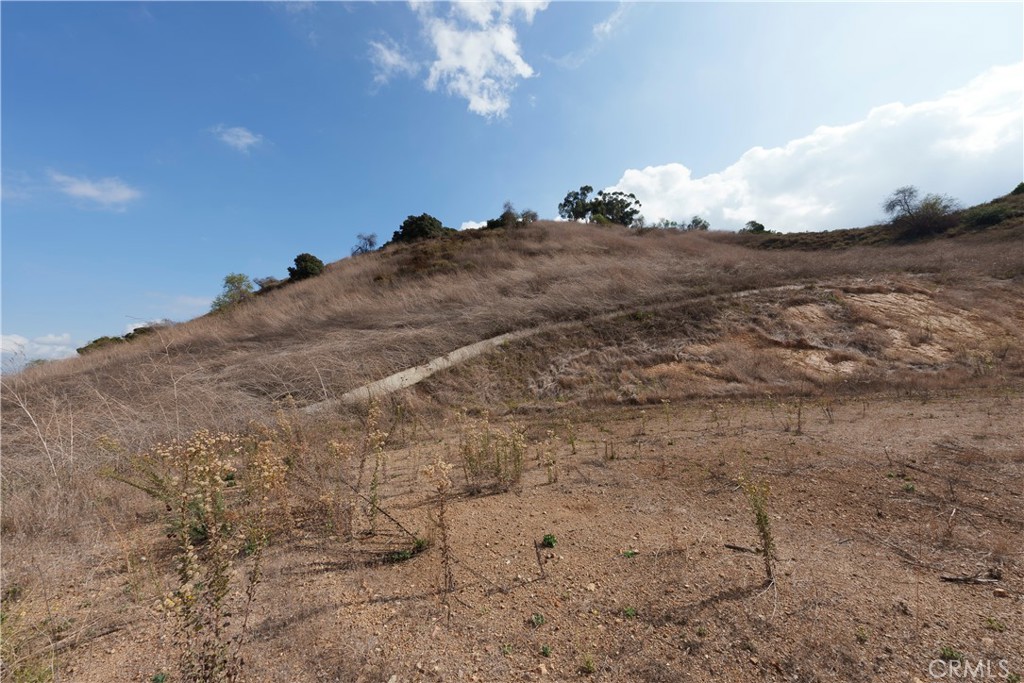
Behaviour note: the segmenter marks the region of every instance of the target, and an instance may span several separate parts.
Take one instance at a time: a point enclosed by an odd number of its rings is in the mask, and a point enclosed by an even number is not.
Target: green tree
[[[254,286],[248,276],[238,273],[231,273],[224,277],[223,292],[213,300],[211,307],[211,311],[218,311],[240,302],[252,295]]]
[[[619,224],[627,227],[642,226],[644,220],[640,214],[641,204],[634,194],[617,191],[608,192],[603,190],[591,197],[593,186],[585,185],[576,191],[570,191],[559,205],[559,215],[565,220],[585,220],[599,224],[610,223]]]
[[[593,187],[588,185],[584,185],[577,191],[570,191],[559,205],[558,209],[560,217],[567,220],[587,220],[591,212],[591,201],[589,196],[593,191]]]
[[[425,213],[418,216],[409,215],[397,231],[393,234],[392,243],[412,242],[425,239],[436,238],[456,231],[443,225],[439,219]]]
[[[302,253],[294,258],[294,267],[288,267],[289,279],[294,282],[319,275],[324,271],[325,265],[320,259],[309,253]]]
[[[751,220],[746,223],[745,227],[739,230],[740,233],[757,234],[762,234],[770,231],[767,230],[764,225],[756,221]]]

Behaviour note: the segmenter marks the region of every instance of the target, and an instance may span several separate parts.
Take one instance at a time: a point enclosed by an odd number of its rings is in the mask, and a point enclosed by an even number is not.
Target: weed
[[[177,557],[178,588],[162,600],[162,609],[174,619],[176,640],[181,651],[179,666],[184,681],[235,681],[241,677],[243,661],[240,652],[256,590],[262,578],[261,554],[269,539],[268,520],[272,494],[283,486],[287,469],[272,440],[256,440],[201,430],[185,441],[159,445],[136,461],[136,471],[142,479],[118,478],[162,500],[171,514],[171,525],[178,544]],[[235,629],[229,629],[232,611],[229,601],[235,557],[247,550],[251,566],[245,576],[244,600]],[[237,486],[239,470],[244,473],[243,486]]]
[[[625,617],[631,619],[637,617],[637,610],[633,607],[626,607],[623,612]]]
[[[151,677],[150,682],[153,683],[166,683],[168,679],[168,674],[164,672],[158,672]]]
[[[535,628],[539,627],[546,623],[546,619],[543,614],[539,613],[533,613],[528,621]]]
[[[698,637],[703,638],[707,636],[707,630],[705,626],[701,625],[697,627],[695,632]]]
[[[548,548],[553,548],[556,546],[557,542],[556,536],[552,534],[545,534],[543,538],[541,543],[543,547]]]
[[[540,649],[540,654],[545,657],[550,657],[552,653],[552,648],[548,645],[542,645]]]
[[[1006,627],[1004,623],[997,619],[992,617],[987,617],[985,623],[985,628],[997,632],[1001,633],[1006,631]]]
[[[855,636],[856,639],[859,644],[863,645],[867,643],[869,639],[869,635],[867,631],[862,627],[857,629]]]
[[[508,657],[512,655],[513,651],[513,646],[509,643],[505,643],[500,646],[500,651],[502,655]]]
[[[633,549],[628,549],[621,553],[624,557],[630,559],[638,555],[640,551]]]
[[[449,603],[450,595],[455,591],[455,583],[453,569],[454,556],[451,548],[448,518],[448,497],[451,491],[452,483],[450,478],[451,464],[444,461],[439,453],[433,464],[426,467],[426,474],[433,484],[437,492],[436,515],[436,523],[440,538],[441,560],[441,588],[442,600],[450,619],[451,612]]]
[[[915,492],[916,488],[914,483],[910,482],[907,482],[902,485],[902,490],[905,492],[911,493]]]
[[[761,552],[763,556],[766,579],[766,583],[774,583],[775,579],[774,565],[775,559],[775,541],[771,530],[770,519],[767,510],[767,505],[770,488],[767,482],[753,482],[740,478],[740,484],[754,514],[754,524],[761,542]]]
[[[586,675],[591,675],[597,672],[596,665],[592,655],[587,654],[584,657],[579,668],[579,673]]]
[[[949,646],[944,646],[940,648],[939,659],[950,662],[953,661],[964,662],[964,654]]]
[[[615,443],[608,440],[603,440],[604,448],[604,461],[609,462],[614,461],[616,458]]]
[[[477,493],[486,489],[507,491],[520,481],[523,470],[525,447],[525,433],[522,426],[512,423],[507,430],[492,429],[486,414],[482,422],[470,421],[461,411],[458,415],[459,429],[459,448],[466,482],[471,492]]]

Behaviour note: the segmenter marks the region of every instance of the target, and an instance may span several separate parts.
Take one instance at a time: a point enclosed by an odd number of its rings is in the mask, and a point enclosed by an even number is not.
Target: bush
[[[989,204],[975,207],[966,212],[964,218],[964,222],[969,226],[975,228],[983,228],[992,226],[1000,223],[1011,216],[1011,211],[1008,207],[997,204]]]
[[[325,270],[325,265],[320,259],[309,253],[302,253],[294,258],[295,267],[288,267],[289,279],[294,282],[319,275]]]
[[[958,202],[947,195],[928,194],[921,200],[917,199],[919,192],[915,186],[904,186],[896,189],[881,206],[891,218],[891,224],[902,238],[911,239],[945,232],[957,224],[956,212],[960,209]]]
[[[254,287],[252,282],[246,275],[237,273],[231,273],[224,277],[222,293],[215,298],[211,305],[211,311],[216,312],[238,303],[252,295]]]
[[[439,219],[425,213],[418,216],[408,216],[397,231],[393,234],[392,243],[412,242],[440,237],[448,234],[452,234],[456,231],[443,225]]]
[[[1017,195],[1024,194],[1024,182],[1020,182],[1011,192],[1010,195]]]
[[[104,348],[122,343],[126,341],[123,337],[102,336],[89,342],[89,343],[82,347],[76,349],[76,352],[81,355]]]

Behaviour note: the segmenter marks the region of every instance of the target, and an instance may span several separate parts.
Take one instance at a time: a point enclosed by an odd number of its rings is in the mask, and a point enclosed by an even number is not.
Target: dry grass
[[[647,233],[574,224],[540,223],[525,229],[464,234],[430,244],[398,247],[332,264],[323,276],[282,288],[224,313],[204,317],[107,350],[4,377],[0,401],[3,423],[2,507],[0,525],[4,539],[3,583],[31,591],[62,584],[71,569],[123,555],[122,530],[155,521],[142,496],[105,476],[126,471],[132,457],[160,441],[187,436],[197,429],[240,431],[253,419],[280,426],[290,421],[280,402],[313,403],[496,334],[557,321],[579,321],[579,326],[516,342],[499,354],[481,357],[402,398],[404,414],[392,403],[385,410],[389,440],[400,440],[403,430],[427,429],[439,405],[465,405],[498,413],[553,401],[592,405],[611,402],[652,403],[702,395],[869,391],[881,387],[925,394],[965,383],[997,387],[1018,386],[1023,370],[1020,296],[1024,279],[1024,252],[1011,243],[970,238],[906,245],[818,252],[752,250],[732,235]],[[327,445],[340,434],[359,432],[358,415],[340,413],[312,423],[293,422],[298,459],[294,497],[309,523],[326,524],[343,537],[352,530],[366,490],[338,494],[357,481],[361,444],[331,458]],[[931,326],[918,327],[905,352],[930,350],[930,337],[944,339],[940,313],[969,317],[987,336],[921,369],[910,355],[894,371],[891,330],[913,327],[891,312],[865,306],[853,297],[895,292],[923,298],[936,307]],[[827,350],[830,364],[860,363],[858,373],[827,378],[800,362],[819,349]],[[829,314],[826,327],[789,319],[785,312],[807,306]]]

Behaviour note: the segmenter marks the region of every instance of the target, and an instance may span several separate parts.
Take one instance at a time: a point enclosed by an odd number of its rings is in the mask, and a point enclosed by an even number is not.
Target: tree
[[[522,227],[538,220],[538,214],[534,211],[528,209],[521,212],[517,213],[512,202],[506,201],[503,206],[503,212],[498,218],[487,220],[485,227],[488,229]]]
[[[559,205],[558,209],[560,217],[567,220],[586,220],[591,212],[591,201],[588,196],[593,192],[593,187],[588,185],[584,185],[577,191],[570,191]]]
[[[706,231],[710,229],[710,223],[702,217],[698,215],[694,215],[685,229],[689,231]]]
[[[219,311],[242,301],[252,295],[254,286],[248,276],[238,273],[231,273],[224,277],[223,292],[213,300],[211,307],[211,311]]]
[[[608,192],[601,190],[591,203],[591,215],[594,217],[601,216],[608,222],[629,227],[638,224],[642,227],[642,218],[640,214],[641,204],[633,193],[626,194],[618,191]]]
[[[396,243],[418,241],[418,240],[435,238],[456,232],[452,229],[445,227],[437,218],[425,213],[418,216],[409,215],[397,231],[393,234],[392,241]]]
[[[756,221],[751,220],[746,223],[745,227],[739,230],[740,233],[761,234],[769,232],[764,225]]]
[[[372,252],[376,249],[378,238],[375,233],[361,233],[357,235],[357,244],[352,248],[351,253],[353,256]]]
[[[585,220],[596,223],[614,223],[629,227],[636,225],[642,226],[643,220],[640,214],[641,204],[634,194],[615,191],[610,192],[600,191],[593,198],[589,197],[594,188],[585,184],[577,191],[570,191],[559,205],[559,215],[566,220]]]
[[[289,279],[294,282],[319,275],[324,271],[325,265],[320,259],[309,253],[302,253],[294,258],[295,267],[288,267]]]
[[[961,208],[957,200],[947,195],[929,194],[918,201],[919,190],[913,186],[904,186],[894,190],[883,203],[882,208],[890,217],[890,223],[904,238],[915,238],[943,232],[955,226],[958,221],[956,214]]]

